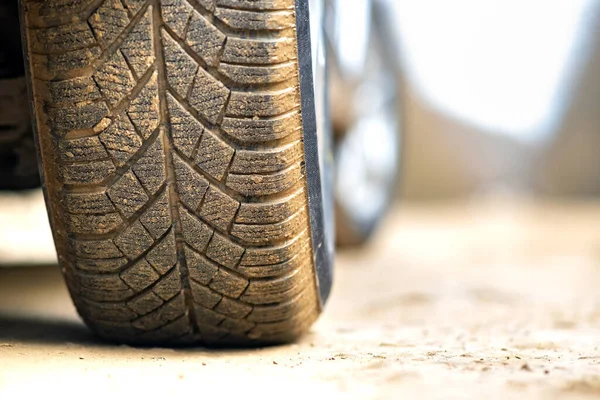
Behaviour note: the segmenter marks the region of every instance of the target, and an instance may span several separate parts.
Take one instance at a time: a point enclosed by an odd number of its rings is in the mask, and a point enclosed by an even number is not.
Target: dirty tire
[[[0,3],[0,68],[0,190],[12,190],[27,189],[39,186],[40,182],[32,130],[31,128],[22,53],[20,42],[18,7],[17,2],[5,1]]]
[[[103,338],[136,344],[223,343],[249,344],[290,341],[308,329],[320,312],[310,238],[302,134],[294,0],[48,0],[23,2],[29,68],[49,211],[61,267],[76,307],[87,324]]]

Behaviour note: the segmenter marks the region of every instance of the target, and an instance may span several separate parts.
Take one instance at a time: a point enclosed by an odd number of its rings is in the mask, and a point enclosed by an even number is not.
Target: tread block
[[[106,234],[118,228],[123,222],[119,214],[115,213],[110,213],[106,214],[97,215],[91,214],[68,214],[64,216],[65,223],[71,232],[78,234]]]
[[[156,309],[165,303],[164,301],[154,293],[150,291],[142,294],[127,302],[127,306],[141,316],[146,314]]]
[[[126,11],[119,0],[104,0],[101,5],[90,17],[88,21],[100,43],[105,47],[111,44],[130,22]]]
[[[235,151],[228,145],[209,131],[205,130],[200,141],[195,161],[200,168],[218,180],[222,180],[226,172]]]
[[[222,296],[203,285],[199,284],[194,281],[191,281],[191,291],[195,302],[200,305],[209,309],[212,309],[216,305],[217,305],[222,298]]]
[[[210,11],[214,11],[216,6],[216,0],[197,0],[199,4],[207,10]]]
[[[47,51],[52,52],[68,52],[87,48],[96,44],[96,40],[89,25],[84,22],[75,22],[70,24],[47,28],[42,30],[37,30],[35,36],[35,40],[33,44],[35,51],[43,52]]]
[[[167,190],[164,190],[158,197],[145,213],[140,217],[140,221],[147,231],[151,234],[154,239],[157,239],[166,233],[171,226],[171,213]]]
[[[268,92],[244,92],[232,91],[230,99],[225,113],[229,116],[254,117],[271,117],[283,114],[299,107],[299,98],[296,87],[276,91]]]
[[[302,180],[303,174],[300,165],[293,165],[292,167],[269,175],[257,174],[229,174],[227,178],[227,186],[236,191],[246,196],[265,196],[272,195],[283,192],[293,187]]]
[[[124,5],[132,14],[136,14],[141,8],[146,1],[147,0],[122,0],[122,1]]]
[[[45,57],[46,61],[46,66],[49,72],[53,74],[62,73],[80,68],[86,68],[92,61],[96,59],[101,55],[102,51],[99,46],[92,47],[81,49],[63,53],[51,54]]]
[[[270,248],[248,248],[245,252],[240,263],[240,266],[258,266],[273,265],[285,262],[290,260],[304,248],[309,245],[310,241],[307,230],[306,231],[287,242],[278,246],[274,246]]]
[[[174,39],[163,29],[161,32],[164,49],[168,83],[181,97],[185,98],[197,72],[199,67],[192,57],[188,55]]]
[[[129,287],[125,283],[119,276],[118,274],[89,274],[76,274],[74,275],[77,280],[78,285],[85,288],[95,290],[125,291],[129,289]]]
[[[226,316],[237,319],[241,319],[245,317],[251,313],[253,307],[235,300],[231,299],[227,297],[223,297],[219,304],[215,307],[215,311]]]
[[[120,251],[111,240],[93,240],[89,241],[85,240],[77,240],[71,239],[70,243],[70,247],[75,255],[79,257],[93,259],[105,259],[121,257],[124,255]]]
[[[247,332],[256,326],[256,324],[252,322],[247,320],[237,319],[226,318],[220,325],[221,328],[234,333],[242,334]]]
[[[247,336],[255,339],[266,340],[272,340],[274,339],[286,341],[294,341],[300,335],[307,330],[317,317],[316,313],[311,313],[311,308],[305,306],[300,308],[294,316],[282,321],[270,323],[263,323],[257,324],[255,328],[248,332]]]
[[[283,302],[299,293],[304,287],[307,275],[304,270],[295,270],[289,275],[273,279],[255,280],[251,280],[246,290],[240,299],[251,304],[257,305]]]
[[[187,33],[186,42],[204,61],[207,65],[215,66],[218,62],[218,55],[227,37],[215,27],[203,16],[194,9],[190,20]]]
[[[160,0],[162,14],[165,24],[178,36],[183,39],[185,31],[191,15],[194,9],[186,0]]]
[[[59,165],[59,177],[63,184],[98,184],[104,181],[109,176],[113,174],[116,170],[113,163],[110,161],[98,161],[85,164]]]
[[[129,289],[125,290],[117,290],[95,289],[85,288],[85,293],[86,299],[95,302],[122,302],[128,299],[135,294],[133,290]]]
[[[63,161],[73,161],[77,162],[84,161],[93,161],[110,157],[105,148],[100,141],[99,136],[93,136],[70,140],[63,139],[58,142],[58,150]]]
[[[131,326],[144,331],[151,331],[162,327],[166,322],[170,322],[175,320],[184,314],[185,307],[183,295],[179,294],[163,305],[149,313],[133,321]]]
[[[258,225],[234,224],[231,231],[232,235],[247,242],[257,245],[267,245],[274,242],[279,242],[283,240],[288,240],[304,230],[307,225],[307,216],[305,210],[301,210],[291,217],[284,221],[278,223],[265,225],[263,224]]]
[[[201,334],[206,334],[211,333],[211,331],[217,330],[226,333],[226,331],[218,329],[216,326],[222,322],[225,318],[225,317],[213,311],[203,307],[194,307],[194,313],[197,320],[199,324],[199,329]]]
[[[101,95],[96,84],[91,77],[87,76],[67,80],[59,81],[51,81],[48,83],[51,100],[55,103],[73,103],[98,100],[101,99]]]
[[[298,267],[297,258],[295,257],[288,261],[277,264],[272,265],[258,266],[241,266],[236,270],[252,279],[271,278],[280,276],[284,274],[288,274],[294,271],[294,269]]]
[[[274,278],[288,275],[298,268],[302,268],[309,267],[310,261],[310,248],[307,242],[306,246],[288,260],[276,264],[268,265],[264,265],[246,266],[242,265],[238,267],[238,271],[251,279],[270,278]]]
[[[302,189],[294,193],[277,201],[261,203],[242,203],[236,217],[235,222],[239,224],[271,224],[280,222],[289,218],[301,208],[306,206],[306,196],[304,190]]]
[[[164,238],[149,251],[145,258],[162,276],[174,267],[177,262],[177,257],[175,235],[172,229]]]
[[[180,207],[180,216],[185,242],[198,252],[204,252],[213,234],[213,230],[193,215],[189,213],[186,209]]]
[[[132,123],[126,115],[120,114],[114,118],[110,124],[99,136],[102,143],[115,161],[118,166],[122,166],[138,151],[142,144],[142,140],[138,135]]]
[[[92,259],[78,258],[74,261],[74,265],[77,270],[85,271],[95,273],[118,273],[128,262],[127,258],[121,257],[116,258]]]
[[[186,258],[188,271],[190,278],[199,284],[204,285],[208,285],[218,271],[218,266],[193,250],[186,246],[184,249],[184,253]]]
[[[198,142],[204,131],[203,125],[188,113],[169,92],[167,98],[168,108],[172,135],[175,148],[188,158],[191,158]]]
[[[164,184],[166,179],[165,164],[165,158],[163,140],[163,135],[161,132],[149,146],[143,155],[131,168],[144,188],[152,194],[155,194]]]
[[[189,321],[186,315],[182,315],[174,320],[159,328],[143,334],[140,337],[142,341],[148,341],[152,343],[170,343],[174,341],[178,341],[181,343],[186,343],[186,337],[191,334],[191,328],[189,324]]]
[[[152,291],[164,300],[167,301],[178,295],[180,296],[182,291],[181,282],[181,278],[179,268],[173,268],[169,273],[162,277],[154,287]]]
[[[93,76],[95,81],[99,87],[101,93],[111,107],[115,106],[127,95],[132,91],[136,83],[132,74],[121,52],[115,51],[112,55]]]
[[[228,8],[217,7],[214,14],[217,18],[230,27],[235,29],[248,30],[272,30],[276,31],[293,28],[295,23],[295,16],[292,10],[287,10],[271,12],[267,13],[248,10],[244,10]]]
[[[264,173],[275,172],[287,168],[293,164],[301,162],[303,155],[302,143],[298,141],[270,151],[260,151],[238,150],[236,153],[230,169],[231,173]]]
[[[204,118],[212,124],[216,124],[225,107],[229,97],[230,93],[229,89],[222,83],[213,77],[203,69],[199,68],[196,74],[192,90],[188,100],[191,106]]]
[[[254,118],[231,118],[226,116],[221,126],[224,131],[229,135],[241,141],[249,143],[257,143],[283,139],[291,136],[294,139],[300,139],[302,132],[300,122],[300,112],[296,110],[281,116],[266,119]]]
[[[152,6],[149,6],[144,15],[141,19],[134,27],[120,47],[121,51],[133,69],[133,72],[139,77],[143,75],[152,65],[155,59],[154,52],[152,16]]]
[[[213,226],[227,231],[232,222],[239,206],[239,203],[215,188],[210,187],[205,195],[205,199],[199,212],[199,215]]]
[[[254,66],[220,63],[218,71],[235,83],[247,85],[254,84],[281,83],[297,77],[296,63],[291,62],[282,64],[263,66]]]
[[[156,282],[160,277],[150,265],[149,263],[142,259],[137,262],[126,270],[120,274],[122,280],[130,287],[136,291],[141,291]]]
[[[93,0],[57,0],[53,1],[47,1],[43,3],[39,10],[39,15],[47,17],[52,16],[67,15],[71,14],[75,15],[81,13],[85,8],[89,7]]]
[[[219,269],[217,273],[213,278],[209,286],[212,289],[224,295],[234,298],[238,298],[244,291],[249,284],[247,280],[228,271],[223,269]]]
[[[53,133],[63,136],[69,131],[90,128],[94,126],[107,116],[109,112],[108,108],[104,102],[97,102],[93,103],[81,103],[62,108],[50,108],[48,111],[50,117],[53,121]]]
[[[235,268],[245,251],[243,247],[236,244],[221,234],[215,232],[212,237],[206,252],[207,257],[221,265],[231,268]]]
[[[115,244],[123,254],[124,254],[130,259],[136,259],[142,254],[153,244],[153,240],[149,233],[147,232],[139,221],[136,221],[130,225],[113,240]]]
[[[114,213],[116,210],[113,204],[104,192],[100,193],[65,193],[63,205],[68,212],[82,214],[92,214],[94,213],[99,214]]]
[[[296,59],[297,55],[293,39],[287,38],[270,40],[237,38],[238,37],[229,37],[225,44],[222,56],[220,60],[227,63],[246,64],[260,64],[265,65],[283,63]]]
[[[107,193],[114,205],[128,218],[130,217],[145,205],[150,200],[143,188],[133,173],[130,171],[121,176],[119,180],[108,189]]]
[[[304,303],[309,297],[308,293],[305,289],[297,296],[288,301],[273,305],[257,305],[252,308],[252,310],[247,317],[248,320],[259,323],[268,323],[284,321],[291,318],[300,311]]]
[[[175,153],[173,157],[175,173],[177,178],[177,187],[179,196],[182,202],[189,208],[193,210],[196,210],[200,204],[204,195],[209,187],[209,182],[184,161]]]
[[[155,71],[146,85],[131,102],[127,112],[133,123],[142,137],[146,139],[157,129],[159,122],[159,102],[158,93],[157,72]]]

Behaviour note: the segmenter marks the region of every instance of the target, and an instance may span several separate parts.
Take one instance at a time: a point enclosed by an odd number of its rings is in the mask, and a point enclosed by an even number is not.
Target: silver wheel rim
[[[353,227],[367,234],[385,213],[395,193],[397,177],[400,160],[400,141],[399,137],[400,121],[397,76],[395,70],[384,53],[385,45],[375,26],[365,31],[367,35],[368,49],[364,52],[362,61],[354,59],[351,68],[343,65],[344,59],[337,57],[338,66],[337,70],[342,87],[333,90],[341,91],[338,97],[345,107],[335,110],[334,120],[343,122],[344,134],[337,145],[335,167],[336,171],[335,192],[336,200],[343,213],[343,218],[350,219]],[[349,21],[342,20],[339,35],[343,35],[344,25],[349,25]]]

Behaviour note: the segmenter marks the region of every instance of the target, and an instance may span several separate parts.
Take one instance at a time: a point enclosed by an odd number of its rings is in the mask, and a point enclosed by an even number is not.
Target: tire
[[[0,44],[0,190],[17,190],[33,188],[39,186],[40,182],[30,121],[21,47],[20,42],[18,8],[16,2],[1,2],[0,7],[0,36],[2,40]]]
[[[307,182],[315,168],[305,157],[307,103],[300,92],[302,76],[299,66],[294,0],[47,0],[22,2],[30,77],[47,203],[61,268],[79,314],[96,333],[105,339],[134,344],[240,344],[288,342],[306,331],[321,311],[312,238],[319,227],[311,223],[313,205],[308,199]]]

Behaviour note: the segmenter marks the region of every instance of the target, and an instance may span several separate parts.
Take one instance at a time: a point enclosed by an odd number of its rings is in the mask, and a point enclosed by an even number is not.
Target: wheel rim
[[[369,46],[361,66],[355,59],[352,69],[343,66],[343,59],[336,58],[337,66],[333,70],[337,75],[331,80],[338,85],[333,88],[335,101],[343,106],[334,108],[334,118],[338,140],[336,151],[336,166],[335,197],[343,224],[349,227],[362,240],[371,232],[385,213],[395,193],[400,160],[400,141],[398,133],[401,125],[399,110],[397,74],[385,53],[385,44],[375,25],[367,30]],[[356,64],[363,68],[357,69]]]

